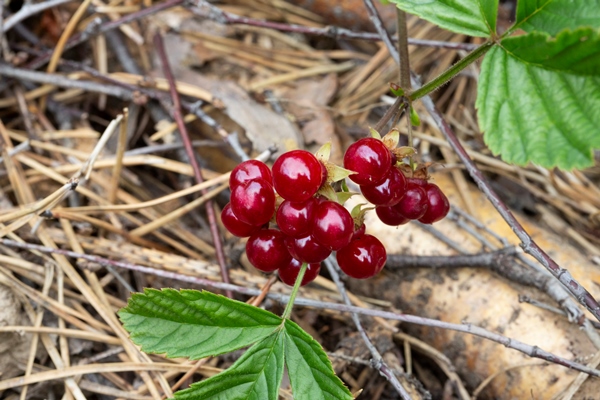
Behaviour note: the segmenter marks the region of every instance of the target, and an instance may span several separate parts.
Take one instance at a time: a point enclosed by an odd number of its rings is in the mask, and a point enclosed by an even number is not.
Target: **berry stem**
[[[438,76],[417,89],[409,95],[410,100],[413,101],[423,97],[436,90],[440,87],[448,82],[469,65],[474,62],[490,50],[495,44],[494,42],[486,42],[460,60]]]
[[[284,320],[290,318],[294,302],[308,266],[307,262],[302,264],[295,283],[291,293],[290,297],[283,314],[281,315]]]

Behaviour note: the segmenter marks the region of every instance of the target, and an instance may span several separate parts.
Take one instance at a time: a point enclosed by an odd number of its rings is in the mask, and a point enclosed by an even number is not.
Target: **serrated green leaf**
[[[353,399],[352,395],[339,378],[335,375],[331,363],[323,349],[313,338],[292,321],[286,320],[284,324],[285,332],[285,361],[291,383],[294,400],[321,400],[329,399],[334,400]]]
[[[276,330],[281,323],[281,318],[269,312],[250,305],[205,291],[162,289],[164,290],[145,289],[144,293],[133,294],[128,303],[119,313],[125,329],[131,333],[131,339],[137,344],[141,346],[143,351],[151,353],[166,353],[168,357],[187,357],[194,359],[225,353],[248,346],[266,337]]]
[[[390,0],[399,8],[409,13],[414,14],[439,26],[454,32],[480,37],[490,37],[495,35],[498,6],[498,0]]]
[[[518,28],[527,32],[538,31],[542,31],[554,36],[566,28],[575,29],[582,27],[600,28],[600,0],[583,0],[579,1],[567,0],[518,0],[516,14],[516,24],[509,30],[512,31]]]
[[[194,384],[190,388],[175,393],[175,400],[277,400],[279,388],[283,376],[285,333],[280,330],[257,343],[249,349],[227,370],[210,378]]]
[[[524,35],[505,38],[501,41],[501,45],[509,54],[523,62],[540,67],[580,75],[600,75],[600,31],[589,28],[581,28],[574,31],[567,29],[561,32],[554,38],[544,32],[534,32]]]
[[[495,47],[486,55],[482,64],[476,105],[478,110],[478,117],[487,145],[496,154],[500,154],[506,162],[524,165],[529,161],[546,167],[557,166],[566,170],[590,166],[593,162],[592,149],[600,147],[600,112],[600,78],[551,71],[523,63],[510,55],[500,47]]]

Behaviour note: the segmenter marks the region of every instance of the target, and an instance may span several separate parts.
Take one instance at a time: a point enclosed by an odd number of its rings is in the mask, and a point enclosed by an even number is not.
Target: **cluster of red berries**
[[[351,180],[360,185],[361,192],[366,199],[376,206],[376,214],[384,224],[395,226],[402,225],[414,219],[426,224],[431,224],[444,218],[449,210],[449,203],[447,198],[436,184],[428,183],[426,179],[416,178],[407,178],[396,166],[397,161],[393,152],[385,146],[383,141],[373,138],[365,138],[356,142],[349,147],[344,157],[344,167],[352,171],[360,171],[362,172],[348,176]]]
[[[380,272],[387,259],[385,248],[377,238],[366,233],[361,212],[355,217],[337,201],[322,195],[325,187],[331,188],[330,165],[319,160],[315,155],[303,150],[293,150],[280,156],[270,170],[266,164],[256,160],[249,160],[238,165],[230,174],[231,202],[224,207],[221,216],[224,226],[235,236],[248,238],[246,252],[251,265],[264,272],[278,271],[280,279],[289,286],[294,284],[303,262],[309,265],[301,284],[306,285],[318,276],[321,262],[335,250],[339,266],[349,276],[360,279],[370,278]],[[349,178],[359,184],[363,195],[376,206],[377,215],[385,224],[398,225],[415,218],[425,223],[432,223],[444,217],[448,211],[448,201],[438,187],[423,180],[407,179],[396,166],[396,156],[380,139],[370,138],[360,140],[348,148],[344,158],[344,167],[354,173]],[[279,229],[268,227],[274,221]]]

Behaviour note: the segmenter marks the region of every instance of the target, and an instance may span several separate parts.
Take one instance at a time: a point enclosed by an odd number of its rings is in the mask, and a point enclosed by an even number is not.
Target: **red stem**
[[[169,83],[169,88],[173,104],[173,115],[181,135],[184,146],[194,173],[195,180],[198,184],[204,181],[201,171],[196,158],[196,154],[193,147],[182,116],[180,96],[177,91],[174,77],[170,66],[168,60],[161,35],[157,32],[154,37],[154,43],[159,58],[162,64],[165,77]],[[217,260],[220,267],[223,282],[230,283],[227,267],[216,216],[212,201],[208,200],[205,204],[207,216],[209,223],[215,249]],[[232,292],[228,290],[226,293],[228,297],[233,298]],[[203,189],[202,194],[207,192]]]

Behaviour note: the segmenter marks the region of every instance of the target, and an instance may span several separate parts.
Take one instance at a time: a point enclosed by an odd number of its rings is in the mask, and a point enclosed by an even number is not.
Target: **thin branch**
[[[495,192],[487,180],[471,159],[451,128],[433,102],[430,96],[425,96],[421,98],[426,109],[433,119],[437,126],[465,166],[471,176],[488,199],[512,229],[521,242],[521,246],[526,253],[532,256],[550,272],[553,276],[559,280],[568,291],[600,321],[600,305],[588,291],[572,277],[568,270],[562,268],[547,254],[540,248],[517,220],[505,204]],[[399,54],[391,43],[388,32],[384,29],[380,17],[371,0],[364,0],[369,10],[369,14],[377,30],[395,61],[399,63]],[[411,77],[414,87],[421,87],[420,79],[413,73]]]
[[[3,24],[1,31],[5,33],[11,29],[17,24],[22,21],[36,14],[40,13],[45,10],[58,6],[62,4],[70,2],[75,0],[49,0],[38,3],[25,2],[19,11],[6,19]]]
[[[358,314],[400,321],[402,322],[456,331],[470,334],[496,342],[530,356],[596,376],[600,378],[600,371],[545,351],[541,349],[470,324],[455,324],[417,316],[351,306],[302,298],[296,298],[295,303],[296,305]],[[251,296],[257,296],[261,294],[261,290],[199,278],[195,276],[186,275],[116,260],[112,260],[102,257],[28,243],[19,242],[7,239],[0,238],[0,244],[10,247],[36,251],[43,253],[58,254],[77,259],[80,258],[101,265],[106,265],[146,273],[165,278],[187,282],[202,286],[223,290],[228,290],[238,293]],[[291,296],[268,292],[267,297],[286,305]]]
[[[410,71],[408,44],[407,16],[405,12],[397,8],[397,23],[398,39],[397,43],[400,60],[399,67],[400,77],[400,87],[407,93],[409,93],[411,88]],[[408,145],[412,147],[412,140]]]
[[[165,77],[169,83],[170,91],[173,103],[173,115],[176,122],[184,144],[195,178],[197,184],[201,184],[204,180],[196,157],[196,153],[192,145],[181,111],[181,104],[175,81],[167,56],[162,38],[158,31],[154,37],[154,43],[158,56],[161,61]],[[205,204],[206,212],[209,223],[218,263],[220,267],[223,282],[230,283],[230,279],[225,258],[221,237],[218,226],[216,214],[212,200],[208,199]],[[228,291],[226,293],[228,297],[233,298],[232,292]],[[201,193],[204,195],[208,192],[204,189]]]
[[[386,267],[390,269],[419,268],[433,268],[431,269],[446,268],[482,267],[483,268],[498,269],[505,262],[515,255],[516,251],[515,247],[510,247],[498,251],[452,256],[421,256],[397,254],[388,254]]]
[[[391,369],[387,366],[378,350],[373,344],[364,329],[357,313],[352,313],[351,317],[366,346],[370,352],[373,358],[371,362],[372,367],[379,371],[379,373],[387,379],[402,398],[408,400],[412,399],[410,395],[399,381]],[[345,304],[352,307],[352,303],[347,293],[344,285],[340,278],[338,271],[339,267],[332,261],[332,257],[324,260],[329,272],[340,293]]]
[[[91,38],[120,26],[137,20],[156,13],[182,4],[186,0],[169,0],[146,8],[142,8],[138,11],[126,15],[114,21],[102,22],[96,25],[92,24],[85,30],[72,36],[65,45],[64,51],[68,50],[86,41]],[[48,62],[52,54],[52,49],[46,51],[26,66],[30,69],[36,69]]]
[[[377,33],[365,32],[356,32],[344,28],[333,26],[329,26],[322,28],[309,27],[301,25],[280,23],[240,16],[226,12],[211,4],[203,0],[189,1],[192,5],[191,10],[196,15],[213,20],[222,24],[237,24],[272,29],[284,32],[290,32],[316,36],[322,36],[334,39],[353,39],[373,41],[380,41],[381,37]],[[468,43],[458,43],[430,40],[409,38],[408,43],[412,45],[470,51],[478,46]]]

